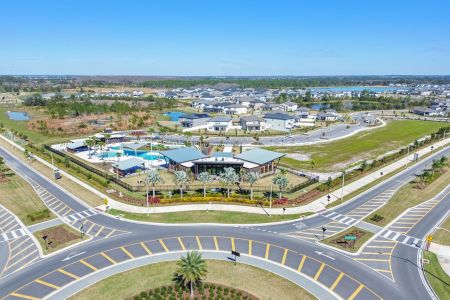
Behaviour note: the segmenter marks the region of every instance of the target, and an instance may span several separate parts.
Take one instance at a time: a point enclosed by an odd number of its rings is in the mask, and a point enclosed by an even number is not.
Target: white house
[[[224,113],[230,115],[239,114],[243,114],[247,113],[248,109],[246,106],[239,104],[231,104],[229,105],[224,107],[223,110]]]
[[[208,131],[225,132],[232,128],[232,117],[228,116],[217,116],[210,119],[207,124]]]
[[[298,106],[296,103],[288,101],[289,102],[286,102],[281,104],[281,108],[283,111],[290,112],[297,110]]]
[[[265,121],[266,120],[268,127],[274,130],[284,131],[288,131],[294,127],[295,119],[295,117],[287,114],[281,113],[269,113],[265,115],[264,116]]]
[[[263,131],[267,129],[268,127],[267,121],[263,118],[258,116],[244,116],[240,118],[240,125],[242,129],[248,132],[251,131]]]

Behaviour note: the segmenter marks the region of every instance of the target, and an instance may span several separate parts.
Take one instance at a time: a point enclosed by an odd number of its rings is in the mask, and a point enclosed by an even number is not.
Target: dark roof
[[[289,120],[294,119],[294,116],[288,115],[289,114],[277,113],[268,113],[270,114],[265,114],[264,117],[266,119],[272,119],[285,120]]]
[[[160,152],[162,155],[177,163],[181,163],[198,159],[206,157],[202,152],[193,147],[182,147],[184,148],[180,148],[168,150]]]
[[[209,120],[212,122],[228,122],[232,120],[232,117],[228,116],[216,116],[212,118]]]
[[[253,115],[251,116],[244,116],[240,118],[242,121],[249,122],[257,121],[261,122],[266,121],[263,118],[258,116]]]
[[[211,117],[207,114],[184,114],[186,115],[182,115],[178,118],[180,119],[182,118],[185,119],[200,119],[207,118]]]

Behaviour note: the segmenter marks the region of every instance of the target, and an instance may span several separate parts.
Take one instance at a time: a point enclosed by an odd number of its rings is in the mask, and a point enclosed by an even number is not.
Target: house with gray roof
[[[189,114],[181,115],[179,118],[179,122],[182,128],[191,128],[200,126],[207,125],[207,123],[210,118],[209,114],[199,113],[197,114]]]
[[[193,166],[192,161],[206,157],[202,152],[197,149],[193,147],[184,147],[163,151],[160,152],[166,161],[167,169],[173,171],[183,170],[191,168]]]
[[[265,119],[259,116],[251,115],[253,116],[242,116],[239,121],[240,121],[240,125],[242,129],[243,130],[247,132],[258,131],[263,131],[267,129],[267,123]]]
[[[264,119],[265,119],[269,128],[274,130],[283,131],[290,131],[294,126],[295,121],[295,117],[291,115],[285,113],[281,113],[275,112],[277,113],[268,113],[264,115]]]
[[[226,132],[232,128],[232,117],[230,116],[216,116],[207,121],[207,129],[210,131],[222,132]]]
[[[113,164],[113,171],[114,173],[119,175],[120,176],[125,176],[134,173],[138,170],[142,170],[145,169],[145,162],[143,159],[136,157],[131,157],[118,162],[117,162]]]
[[[231,115],[239,114],[243,114],[247,113],[247,107],[243,105],[239,104],[231,104],[223,108],[223,112],[226,114]]]

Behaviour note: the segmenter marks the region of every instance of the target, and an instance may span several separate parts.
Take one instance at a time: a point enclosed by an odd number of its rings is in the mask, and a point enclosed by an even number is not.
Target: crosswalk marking
[[[0,242],[5,242],[11,240],[12,240],[28,235],[24,229],[20,228],[15,230],[5,232],[0,235]]]

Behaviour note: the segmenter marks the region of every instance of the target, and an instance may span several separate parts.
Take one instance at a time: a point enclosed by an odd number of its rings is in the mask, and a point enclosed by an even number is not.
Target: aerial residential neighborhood
[[[293,1],[179,1],[91,1],[19,0],[2,2],[0,62],[0,299],[143,300],[342,300],[448,300],[450,292],[450,33],[448,1]]]

